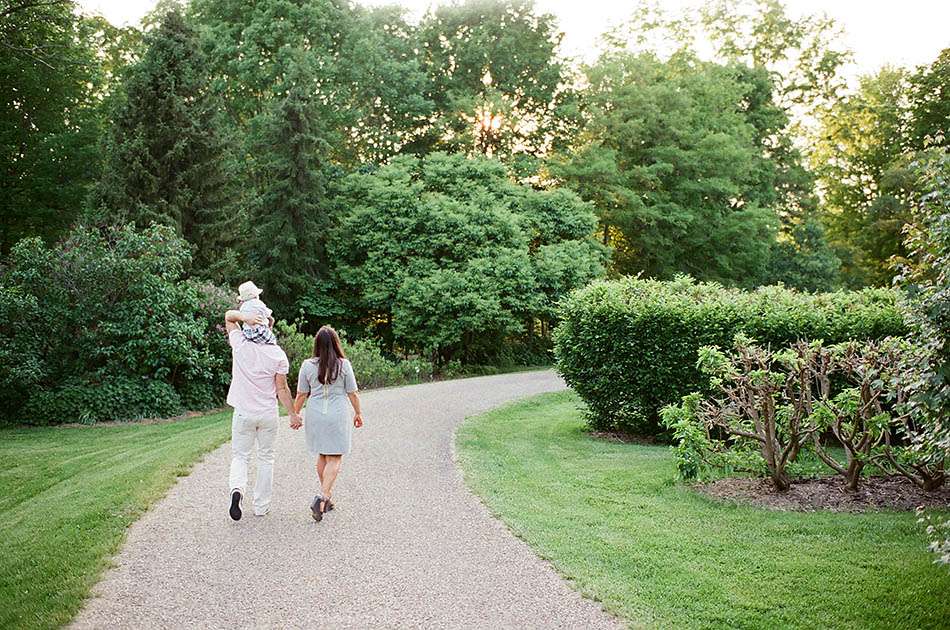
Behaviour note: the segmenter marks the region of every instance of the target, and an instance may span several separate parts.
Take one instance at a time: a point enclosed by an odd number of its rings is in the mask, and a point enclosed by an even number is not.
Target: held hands
[[[290,427],[295,430],[299,429],[303,425],[301,417],[297,412],[291,412],[290,417]]]
[[[361,413],[356,413],[353,420],[354,426],[356,428],[361,428],[363,425],[363,418]]]

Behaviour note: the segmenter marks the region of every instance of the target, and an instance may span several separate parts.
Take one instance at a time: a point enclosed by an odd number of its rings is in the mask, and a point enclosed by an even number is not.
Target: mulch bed
[[[844,482],[841,477],[832,477],[795,481],[786,493],[777,493],[767,479],[749,478],[726,478],[693,486],[699,492],[716,499],[758,506],[781,511],[804,511],[808,512],[822,510],[837,512],[858,512],[876,510],[913,510],[919,506],[946,509],[950,508],[950,487],[946,486],[932,492],[924,492],[901,476],[865,477],[856,493],[849,493],[843,488]]]

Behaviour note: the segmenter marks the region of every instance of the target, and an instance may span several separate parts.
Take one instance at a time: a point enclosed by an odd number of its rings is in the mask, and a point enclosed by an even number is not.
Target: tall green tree
[[[190,18],[199,27],[213,87],[234,125],[246,130],[254,117],[272,106],[272,101],[286,96],[287,75],[304,50],[310,64],[321,69],[310,90],[316,100],[327,103],[337,116],[347,120],[351,113],[338,106],[344,102],[340,90],[346,67],[337,60],[345,39],[350,36],[351,12],[348,3],[334,0],[263,0],[251,3],[241,0],[195,0],[189,4]]]
[[[750,92],[749,83],[736,78],[735,69],[699,61],[688,53],[677,54],[666,63],[652,55],[616,50],[607,53],[587,71],[589,122],[578,149],[553,165],[552,172],[598,207],[603,241],[614,248],[614,271],[621,273],[642,273],[663,279],[685,272],[698,278],[743,284],[754,284],[762,275],[778,221],[775,212],[766,206],[774,199],[774,170],[757,144],[757,130],[741,110]]]
[[[233,249],[240,225],[221,158],[227,151],[215,105],[209,92],[205,58],[201,50],[197,32],[175,8],[164,15],[159,26],[147,34],[143,57],[129,70],[122,95],[116,105],[113,123],[104,146],[106,157],[102,175],[93,192],[91,219],[109,223],[145,226],[153,222],[171,226],[194,247],[196,272],[219,280],[230,276],[234,266]]]
[[[272,103],[271,108],[255,118],[251,133],[253,152],[253,171],[256,194],[249,210],[247,256],[250,272],[265,291],[268,302],[281,318],[294,319],[300,297],[317,299],[328,278],[325,244],[332,217],[327,191],[328,164],[325,157],[331,152],[326,134],[318,117],[312,92],[313,70],[307,67],[304,54],[289,70],[285,97]]]
[[[74,2],[65,0],[34,2],[23,0],[0,0],[0,170],[0,252],[5,253],[20,238],[36,235],[51,240],[66,232],[79,212],[89,185],[95,179],[97,163],[98,115],[95,87],[98,82],[96,53],[89,44],[89,29]]]
[[[434,110],[434,105],[427,94],[428,80],[418,53],[420,45],[417,29],[407,22],[404,9],[394,5],[368,8],[356,5],[350,20],[350,35],[342,43],[339,63],[346,65],[348,86],[346,108],[353,116],[345,122],[344,140],[346,147],[345,163],[381,163],[396,155],[413,147],[423,133]]]
[[[489,153],[501,158],[519,156],[527,162],[563,142],[576,119],[573,93],[569,86],[573,79],[567,61],[558,53],[562,35],[553,15],[538,11],[533,0],[468,0],[462,3],[439,5],[426,14],[419,27],[422,64],[429,78],[427,97],[433,102],[435,111],[417,146],[420,151],[436,149],[453,151]]]
[[[769,284],[780,283],[805,291],[822,292],[837,288],[840,280],[841,261],[829,245],[823,225],[815,218],[810,218],[805,221],[792,227],[790,236],[781,231],[772,246],[768,261],[766,279]]]
[[[700,13],[702,29],[712,42],[721,60],[741,62],[753,68],[762,68],[768,72],[775,87],[776,102],[786,111],[794,114],[793,123],[800,124],[835,101],[846,88],[846,81],[840,71],[851,59],[853,53],[842,44],[842,29],[833,19],[824,14],[810,14],[795,18],[790,16],[783,0],[714,0],[705,4]]]
[[[932,64],[920,66],[909,78],[910,121],[908,131],[910,149],[921,150],[931,146],[950,146],[950,79],[950,48],[944,48]]]
[[[816,188],[816,172],[808,168],[807,157],[799,149],[797,139],[814,137],[814,120],[836,104],[846,88],[846,79],[841,71],[852,59],[852,52],[843,44],[842,27],[825,14],[808,14],[798,17],[791,17],[783,0],[713,0],[700,11],[700,27],[716,49],[716,55],[724,61],[742,64],[768,77],[767,106],[782,111],[785,119],[761,136],[762,150],[776,169],[774,206],[781,220],[779,237],[773,245],[768,282],[780,281],[805,289],[831,289],[840,282],[839,258],[833,250],[822,220]]]
[[[430,354],[438,361],[458,360],[480,362],[498,360],[509,343],[543,336],[553,319],[553,305],[569,292],[603,273],[604,249],[592,237],[597,222],[592,208],[569,191],[540,191],[512,182],[504,165],[497,160],[436,152],[425,157],[399,156],[376,170],[352,173],[339,183],[340,218],[332,233],[331,256],[337,266],[339,289],[350,313],[359,316],[349,323],[369,328],[393,346],[409,351]]]
[[[824,193],[825,207],[824,219],[845,263],[846,278],[852,285],[889,284],[895,273],[894,261],[905,259],[908,253],[904,241],[904,229],[911,219],[914,191],[920,187],[913,165],[919,158],[917,153],[934,147],[947,145],[946,132],[950,115],[950,81],[947,76],[950,65],[949,49],[943,51],[934,62],[913,70],[885,67],[874,74],[861,77],[855,92],[841,99],[820,117],[820,135],[813,146],[812,157]]]
[[[629,21],[604,36],[610,47],[654,53],[664,58],[677,51],[696,53],[700,48],[696,40],[703,39],[713,47],[702,46],[704,55],[719,63],[744,66],[765,73],[770,83],[770,100],[788,116],[788,132],[803,133],[818,113],[835,102],[846,89],[848,83],[840,70],[852,60],[852,52],[843,44],[842,27],[824,13],[808,14],[798,17],[790,15],[783,0],[710,0],[697,12],[668,13],[655,5],[645,4],[635,10]]]
[[[840,69],[850,61],[850,51],[840,45],[840,27],[825,15],[791,16],[781,0],[712,1],[696,14],[670,15],[646,4],[635,12],[629,23],[605,36],[612,48],[655,52],[661,56],[698,54],[700,37],[712,44],[712,51],[702,50],[716,62],[733,68],[738,80],[746,84],[746,95],[739,107],[755,130],[755,141],[773,174],[762,180],[767,188],[761,190],[760,202],[774,209],[780,220],[778,237],[771,246],[775,262],[761,281],[783,282],[807,289],[817,285],[827,289],[839,283],[834,256],[821,223],[815,177],[797,140],[810,133],[809,121],[838,97],[845,85]],[[801,284],[806,277],[794,269],[822,270],[822,276]]]
[[[336,134],[325,156],[335,163],[351,166],[366,162],[381,162],[402,150],[416,135],[418,128],[426,124],[433,108],[425,96],[426,78],[416,53],[418,46],[415,29],[407,23],[404,11],[394,7],[367,8],[336,0],[266,0],[250,3],[239,0],[195,0],[190,5],[191,16],[200,27],[214,87],[239,141],[252,141],[248,133],[255,117],[286,96],[287,74],[302,54],[304,63],[318,69],[309,88],[326,133]],[[250,145],[244,143],[242,150],[250,152]]]
[[[885,67],[876,74],[860,78],[857,91],[832,106],[821,118],[821,134],[811,153],[824,192],[825,216],[833,241],[841,252],[846,280],[854,286],[888,284],[895,273],[889,262],[893,256],[905,256],[902,231],[910,213],[905,194],[913,185],[904,154],[908,147],[907,133],[911,118],[907,110],[908,74],[905,70]]]
[[[808,291],[829,290],[839,285],[841,262],[831,247],[820,217],[815,174],[807,168],[805,161],[790,132],[788,113],[776,103],[775,89],[769,73],[762,67],[755,68],[742,65],[734,65],[737,79],[748,87],[740,109],[755,130],[754,140],[765,160],[767,176],[760,178],[762,188],[758,193],[761,203],[773,209],[780,219],[777,237],[772,244],[766,273],[760,279],[768,284],[780,283]]]

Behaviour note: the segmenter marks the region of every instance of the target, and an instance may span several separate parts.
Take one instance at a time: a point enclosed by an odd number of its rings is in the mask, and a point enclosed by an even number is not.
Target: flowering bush
[[[918,508],[917,513],[918,517],[918,522],[925,526],[925,531],[929,540],[929,550],[937,555],[935,563],[950,565],[950,518],[943,519],[935,518],[932,514],[927,512],[922,508]]]
[[[686,397],[681,408],[669,407],[662,412],[663,421],[681,438],[677,456],[683,458],[683,437],[688,436],[688,455],[679,468],[684,476],[695,468],[694,462],[701,461],[710,466],[767,474],[778,491],[785,491],[791,485],[787,469],[820,428],[811,419],[814,405],[812,388],[801,384],[808,381],[807,370],[816,347],[800,342],[787,353],[776,353],[750,343],[746,338],[739,336],[734,354],[728,355],[713,347],[701,348],[699,363],[700,369],[711,377],[713,388],[719,393],[705,400],[697,394]]]
[[[921,350],[916,359],[905,366],[905,371],[914,381],[910,405],[918,423],[926,429],[915,436],[913,447],[921,452],[944,457],[950,450],[950,326],[950,155],[940,148],[921,153],[915,163],[919,179],[919,192],[912,211],[912,221],[907,227],[906,247],[911,256],[901,264],[902,271],[897,280],[907,292],[906,310],[910,319],[923,333],[919,336]]]

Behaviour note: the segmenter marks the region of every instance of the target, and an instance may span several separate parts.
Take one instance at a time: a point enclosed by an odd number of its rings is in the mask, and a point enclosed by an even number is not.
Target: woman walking
[[[311,504],[312,517],[319,522],[325,513],[333,508],[332,496],[333,488],[341,468],[342,456],[350,452],[353,427],[360,428],[363,423],[356,379],[350,361],[346,359],[336,330],[324,325],[318,332],[314,341],[313,357],[302,364],[298,377],[297,394],[294,407],[298,415],[306,400],[305,433],[310,454],[317,458],[316,467],[321,489]],[[356,414],[350,423],[347,398]]]

